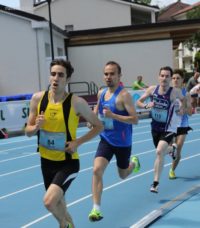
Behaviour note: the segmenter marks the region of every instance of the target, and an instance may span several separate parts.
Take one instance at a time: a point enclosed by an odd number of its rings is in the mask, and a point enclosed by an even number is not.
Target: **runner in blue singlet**
[[[119,84],[121,76],[121,68],[118,63],[111,61],[106,64],[104,71],[104,79],[107,86],[106,88],[99,91],[98,96],[98,100],[97,105],[94,111],[97,114],[104,125],[104,131],[100,135],[100,141],[95,157],[94,161],[93,176],[92,186],[93,198],[93,208],[89,215],[89,220],[93,222],[101,220],[103,217],[102,213],[100,209],[101,198],[103,186],[103,175],[105,170],[113,156],[117,157],[116,158],[118,171],[120,178],[124,179],[130,174],[134,171],[135,172],[139,171],[140,165],[138,158],[134,156],[130,159],[131,154],[132,140],[132,125],[138,123],[138,119],[133,102],[131,96],[125,88],[120,86]]]
[[[184,74],[183,76],[183,71],[179,69],[175,69],[172,78],[172,83],[173,87],[178,88],[180,88],[182,91],[183,96],[186,98],[185,105],[185,114],[182,116],[180,126],[178,127],[175,141],[177,145],[177,154],[176,159],[172,161],[172,165],[169,171],[169,179],[176,179],[175,170],[178,165],[181,158],[181,151],[185,140],[188,133],[188,131],[192,129],[189,125],[188,116],[193,114],[192,113],[191,97],[190,95],[183,86],[183,80]]]

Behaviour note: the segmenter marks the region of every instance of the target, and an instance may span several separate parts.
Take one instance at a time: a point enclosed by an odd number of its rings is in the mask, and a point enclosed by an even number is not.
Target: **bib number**
[[[99,115],[99,118],[102,123],[103,123],[104,127],[104,129],[111,130],[114,128],[113,123],[113,119],[106,117],[103,115]]]
[[[50,132],[42,130],[40,130],[39,144],[44,147],[50,150],[55,150],[64,152],[65,149],[66,135],[65,133],[59,132],[53,133],[55,132]]]
[[[167,110],[156,109],[152,109],[152,117],[155,121],[160,122],[166,122],[167,120],[167,112],[168,114]]]

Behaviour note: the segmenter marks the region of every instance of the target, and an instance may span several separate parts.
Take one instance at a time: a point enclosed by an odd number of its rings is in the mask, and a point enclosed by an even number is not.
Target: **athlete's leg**
[[[91,211],[88,216],[90,221],[93,222],[101,220],[103,217],[103,216],[100,209],[102,192],[103,190],[103,175],[106,168],[109,162],[106,158],[97,156],[94,161],[93,174],[92,181],[92,185],[93,203],[93,207]]]
[[[106,168],[109,162],[108,161],[108,160],[102,157],[96,157],[94,161],[93,173],[92,184],[93,202],[93,203],[99,205],[100,207],[101,202],[101,198],[103,187],[103,175]]]
[[[154,164],[154,180],[155,182],[159,182],[160,177],[163,167],[164,161],[164,157],[166,153],[166,151],[168,147],[168,143],[166,141],[160,140],[157,146],[156,151],[156,158]]]
[[[126,169],[122,169],[118,167],[119,178],[120,177],[122,179],[124,179],[132,173],[135,166],[135,163],[131,162],[130,161],[129,167]]]
[[[67,207],[66,202],[64,196],[63,199],[61,202],[63,204],[63,208],[64,206],[66,210],[66,216],[65,216],[67,223],[70,223],[72,227],[73,228],[75,227],[73,221],[73,220],[67,209]]]
[[[160,140],[158,143],[158,144],[156,148],[156,158],[154,164],[154,180],[152,185],[151,186],[150,191],[154,193],[158,193],[158,188],[160,176],[163,168],[164,161],[164,157],[166,153],[166,151],[168,147],[168,142],[164,141],[165,140]]]
[[[181,151],[186,137],[186,133],[185,135],[179,135],[176,137],[177,151],[177,155],[175,160],[173,160],[172,165],[172,170],[175,170],[177,166],[178,165],[181,158]]]
[[[118,166],[118,170],[119,176],[121,179],[125,179],[127,177],[132,173],[134,172],[138,172],[140,169],[140,163],[138,157],[134,156],[130,159],[132,160],[129,162],[128,168],[123,169]]]
[[[47,190],[47,191],[44,197],[44,204],[47,209],[48,210],[52,213],[57,220],[60,225],[60,228],[65,228],[68,223],[72,223],[72,227],[74,227],[73,222],[71,217],[67,211],[65,202],[64,197],[64,193],[62,189],[58,186],[54,184],[51,184]]]

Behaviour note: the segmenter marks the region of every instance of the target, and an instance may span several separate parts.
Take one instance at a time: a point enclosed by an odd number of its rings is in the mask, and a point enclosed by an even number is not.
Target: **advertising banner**
[[[20,101],[14,101],[4,102],[0,102],[0,129],[5,128],[8,130],[6,131],[18,131],[23,130],[29,114],[29,109],[30,101],[28,100]]]

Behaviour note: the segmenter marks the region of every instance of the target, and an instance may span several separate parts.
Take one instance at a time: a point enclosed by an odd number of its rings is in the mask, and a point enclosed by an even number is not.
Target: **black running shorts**
[[[63,192],[65,193],[68,188],[73,180],[75,179],[78,174],[80,168],[79,159],[71,159],[63,161],[52,161],[47,159],[41,158],[41,166],[44,182],[45,187],[47,191],[48,188],[51,184],[55,184],[62,188]]]
[[[112,158],[114,154],[115,155],[117,162],[117,166],[122,169],[124,169],[128,168],[130,160],[131,152],[131,146],[127,147],[117,147],[109,144],[105,139],[101,138],[97,151],[95,157],[103,157],[108,160],[109,163]]]

